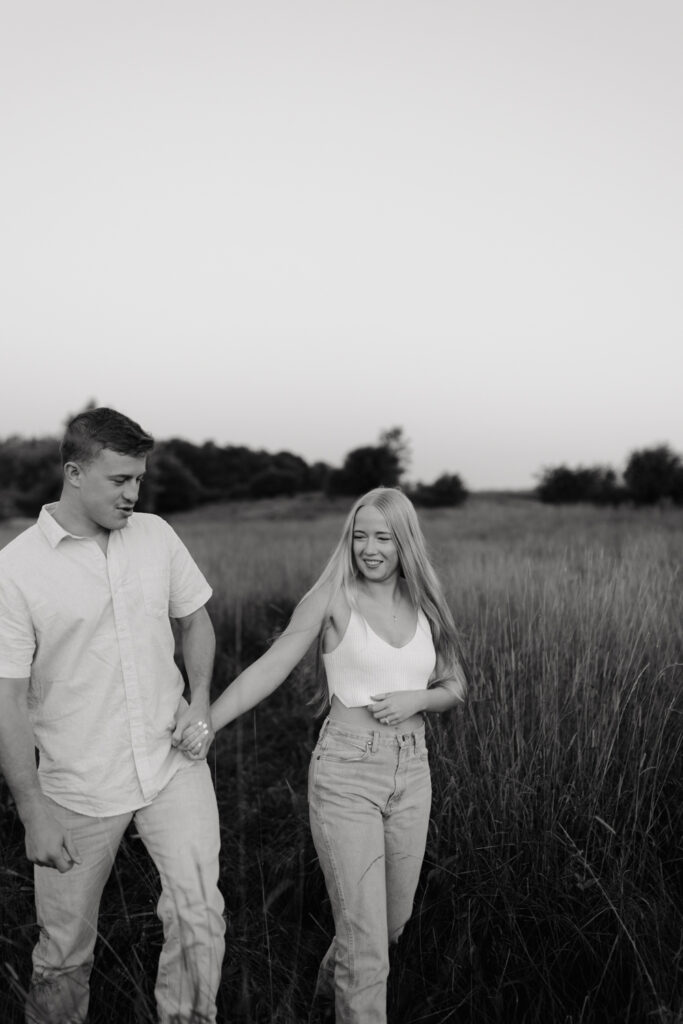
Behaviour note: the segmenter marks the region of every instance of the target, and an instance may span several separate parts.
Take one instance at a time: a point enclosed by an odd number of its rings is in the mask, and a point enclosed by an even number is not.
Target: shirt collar
[[[57,547],[64,538],[69,537],[79,540],[84,539],[82,535],[76,535],[65,530],[55,519],[53,513],[58,503],[54,502],[42,507],[37,521],[40,529],[53,549]],[[132,517],[124,524],[124,528],[130,527]]]
[[[42,507],[38,519],[38,525],[52,548],[56,548],[60,541],[68,536],[72,536],[54,519],[53,512],[57,505],[57,502],[53,502]]]

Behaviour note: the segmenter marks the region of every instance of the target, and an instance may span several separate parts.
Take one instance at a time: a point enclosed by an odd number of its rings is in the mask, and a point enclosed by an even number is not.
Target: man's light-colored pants
[[[33,953],[33,974],[26,1007],[26,1020],[32,1024],[79,1024],[86,1020],[100,899],[124,831],[134,816],[138,832],[160,873],[162,892],[156,909],[163,925],[164,937],[155,989],[160,1024],[203,1024],[216,1021],[215,1002],[224,950],[224,901],[217,887],[220,842],[215,794],[207,761],[187,762],[153,801],[136,812],[101,818],[82,815],[53,803],[54,815],[69,829],[82,862],[63,875],[55,869],[36,867],[34,872],[36,904],[40,936]]]
[[[386,986],[389,969],[389,943],[398,939],[410,915],[424,855],[431,802],[431,782],[423,728],[411,734],[397,735],[376,731],[358,732],[325,720],[309,768],[309,804],[312,835],[330,896],[336,935],[322,963],[318,979],[318,992],[334,987],[337,1024],[386,1024]]]

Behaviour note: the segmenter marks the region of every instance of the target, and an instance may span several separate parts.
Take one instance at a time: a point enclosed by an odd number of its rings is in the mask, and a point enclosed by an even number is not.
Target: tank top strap
[[[346,633],[356,634],[360,632],[362,633],[366,632],[365,621],[362,616],[356,608],[350,605],[350,615]]]

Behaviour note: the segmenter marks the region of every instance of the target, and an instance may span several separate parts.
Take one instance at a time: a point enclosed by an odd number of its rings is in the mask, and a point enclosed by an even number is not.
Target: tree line
[[[187,510],[212,502],[270,498],[310,492],[355,497],[376,486],[400,486],[410,463],[410,445],[400,426],[381,431],[377,442],[350,450],[339,468],[320,461],[309,464],[300,456],[287,451],[272,453],[243,446],[218,445],[211,440],[198,445],[179,437],[158,442],[150,459],[139,508],[164,514]],[[667,444],[631,452],[621,474],[610,466],[546,467],[541,471],[533,496],[546,504],[590,503],[615,506],[627,502],[640,506],[668,502],[683,506],[683,461]],[[15,516],[36,516],[42,505],[58,499],[62,478],[57,437],[27,438],[15,435],[0,441],[0,519]],[[467,488],[457,473],[444,473],[431,483],[403,487],[416,504],[428,507],[456,507],[468,498]]]
[[[158,442],[150,459],[138,508],[163,514],[186,510],[208,503],[246,499],[261,499],[317,491],[332,497],[339,495],[356,496],[378,485],[395,486],[400,484],[410,461],[410,446],[400,426],[382,431],[376,444],[352,449],[338,469],[324,462],[308,463],[301,457],[288,451],[274,453],[231,445],[221,446],[211,441],[198,445],[179,437]],[[15,516],[36,516],[42,505],[58,499],[62,480],[58,438],[25,438],[15,435],[0,441],[0,519]],[[458,474],[443,474],[431,484],[419,483],[408,491],[416,503],[431,507],[459,505],[467,498],[467,490]]]
[[[634,451],[628,457],[622,475],[609,466],[580,466],[573,469],[564,465],[545,468],[542,472],[535,492],[542,502],[554,504],[566,504],[582,502],[614,506],[627,502],[640,506],[654,505],[667,502],[683,506],[683,463],[680,456],[667,445],[664,444]]]

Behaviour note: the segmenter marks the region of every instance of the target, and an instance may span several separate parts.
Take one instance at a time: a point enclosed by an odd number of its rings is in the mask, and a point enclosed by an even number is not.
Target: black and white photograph
[[[0,1022],[11,1024],[683,1024],[683,5],[675,0],[194,0],[25,0],[0,10],[0,350]]]

